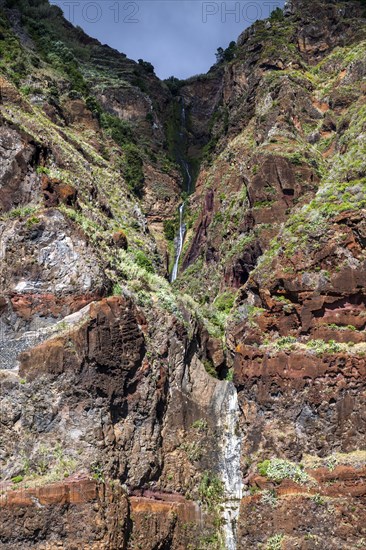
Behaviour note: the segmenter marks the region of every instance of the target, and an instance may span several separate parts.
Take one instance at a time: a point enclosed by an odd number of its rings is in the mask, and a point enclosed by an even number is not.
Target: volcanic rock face
[[[5,212],[16,206],[22,205],[31,201],[34,196],[37,192],[36,178],[31,165],[37,162],[36,158],[38,154],[35,144],[28,141],[19,133],[9,128],[2,127],[0,135],[0,154],[2,159],[0,176],[1,180],[0,211]]]
[[[9,549],[171,550],[326,549],[362,548],[365,544],[365,433],[366,322],[365,129],[365,13],[361,2],[289,2],[266,21],[259,21],[239,37],[233,61],[216,64],[207,74],[181,82],[160,82],[149,63],[132,61],[65,22],[59,10],[45,2],[1,2],[0,33],[7,56],[0,68],[0,400],[0,548]],[[180,273],[173,286],[168,283],[183,177],[176,162],[178,141],[180,161],[189,162],[197,184],[185,207],[186,236]]]
[[[0,533],[5,549],[16,543],[24,547],[51,548],[55,547],[72,548],[78,542],[89,548],[125,548],[130,539],[133,525],[133,540],[146,541],[146,528],[156,534],[149,539],[149,544],[170,544],[175,548],[183,549],[207,531],[208,537],[213,529],[207,521],[200,527],[204,513],[192,502],[187,501],[176,489],[196,491],[194,479],[199,479],[198,463],[208,462],[215,453],[215,439],[208,425],[220,395],[220,387],[195,360],[191,365],[192,373],[185,372],[183,343],[187,338],[180,328],[172,326],[168,334],[157,333],[129,299],[114,297],[91,304],[69,329],[20,355],[19,377],[12,371],[2,371],[2,424],[5,428],[2,455],[3,470],[10,480],[2,483],[3,495],[1,504],[5,511]],[[207,452],[204,445],[192,465],[185,454],[195,452],[195,420],[205,427]],[[8,491],[15,488],[16,472],[33,470],[32,481],[20,491]],[[147,339],[152,337],[158,350],[151,349]],[[111,484],[106,480],[117,479],[126,484],[123,491],[119,481]],[[51,483],[64,475],[68,476],[64,483]],[[182,526],[189,523],[194,526],[186,532]],[[81,529],[80,522],[88,524],[88,529]],[[137,487],[151,487],[136,492]],[[131,494],[127,503],[126,488]],[[177,468],[178,459],[185,461]],[[202,392],[204,385],[206,390],[204,399]],[[90,470],[95,481],[90,481]],[[79,473],[70,476],[71,470]]]

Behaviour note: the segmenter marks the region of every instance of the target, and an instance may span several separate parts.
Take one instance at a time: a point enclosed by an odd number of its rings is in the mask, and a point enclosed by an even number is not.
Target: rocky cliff
[[[354,549],[365,547],[366,452],[365,447],[366,306],[365,139],[366,14],[363,2],[292,1],[240,35],[232,60],[217,64],[207,74],[187,80],[160,82],[148,61],[136,63],[71,26],[46,0],[0,1],[0,393],[0,548],[9,549],[201,550]],[[178,210],[187,181],[187,168],[195,184],[184,198],[185,239],[177,281],[168,283],[178,228]]]

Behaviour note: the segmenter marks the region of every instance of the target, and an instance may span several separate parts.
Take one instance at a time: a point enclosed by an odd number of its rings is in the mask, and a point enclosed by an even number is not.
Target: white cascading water
[[[184,222],[184,208],[185,204],[183,203],[179,208],[179,233],[177,238],[176,255],[174,264],[171,276],[171,280],[172,284],[176,279],[178,274],[179,263],[183,247],[186,230]]]
[[[224,485],[225,497],[225,501],[223,505],[223,514],[224,524],[223,529],[225,540],[227,550],[236,550],[236,535],[239,512],[243,489],[243,483],[240,466],[241,444],[241,440],[239,428],[239,408],[236,388],[232,382],[224,382],[225,386],[225,394],[221,406],[220,425],[222,432],[222,438],[220,444],[221,449],[220,470],[221,478]]]
[[[188,163],[184,160],[181,161],[181,162],[184,169],[186,173],[187,177],[187,193],[189,194],[191,191],[192,178],[189,167]]]
[[[171,284],[177,279],[180,258],[182,253],[184,241],[186,233],[186,227],[184,223],[184,215],[185,201],[179,206],[179,231],[176,240],[176,251],[175,260],[171,275]],[[180,158],[180,163],[187,177],[187,194],[191,193],[192,179],[188,162],[184,158]],[[181,121],[181,127],[179,135],[182,142],[183,142],[185,136],[186,124],[186,114],[184,104],[182,100]]]

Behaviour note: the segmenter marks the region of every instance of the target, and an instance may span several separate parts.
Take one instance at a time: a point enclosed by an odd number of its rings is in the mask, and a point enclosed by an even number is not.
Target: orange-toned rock
[[[45,175],[42,178],[42,187],[44,202],[46,207],[54,207],[60,204],[64,204],[67,206],[75,206],[77,201],[77,191],[72,185],[61,182],[56,179],[52,179]]]
[[[123,248],[121,249],[127,250],[128,246],[128,242],[127,237],[124,231],[122,230],[118,230],[120,231],[116,232],[112,235],[112,239],[114,244],[117,248]]]
[[[1,548],[8,550],[12,548],[36,548],[40,550],[53,550],[57,548],[68,550],[77,547],[90,550],[124,550],[129,536],[128,521],[128,506],[126,497],[120,489],[115,488],[111,489],[91,480],[86,478],[69,480],[33,489],[8,491],[0,497],[1,520],[0,525],[0,534]]]
[[[13,295],[10,299],[13,311],[20,317],[25,320],[30,320],[35,315],[48,315],[56,318],[74,313],[78,311],[90,303],[101,298],[101,293],[91,293],[83,295],[64,296],[60,296],[52,294],[34,294],[29,293],[25,294],[19,294]]]
[[[128,373],[130,369],[137,369],[142,359],[143,345],[144,340],[134,315],[134,305],[128,300],[121,297],[112,297],[91,304],[88,317],[82,325],[68,334],[51,339],[20,356],[21,365],[20,370],[21,375],[31,380],[43,374],[57,376],[69,369],[77,373],[80,378],[78,383],[95,391],[106,391],[112,395],[115,391],[118,377],[123,379]],[[103,365],[111,370],[103,373]],[[86,360],[88,364],[87,368],[83,368]],[[118,372],[113,372],[114,367]]]
[[[173,495],[167,495],[161,500],[142,497],[130,497],[131,513],[131,517],[133,521],[133,538],[137,545],[140,544],[149,549],[155,548],[169,540],[170,547],[179,550],[185,550],[193,544],[199,534],[203,535],[204,531],[204,517],[198,506],[194,502],[190,502],[183,498],[178,498]]]
[[[17,506],[55,505],[74,504],[82,504],[97,499],[97,482],[89,479],[71,479],[59,483],[55,483],[41,487],[30,489],[9,490],[0,496],[0,507]]]

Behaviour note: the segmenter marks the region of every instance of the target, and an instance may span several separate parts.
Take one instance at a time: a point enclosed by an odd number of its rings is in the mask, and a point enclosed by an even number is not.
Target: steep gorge
[[[0,214],[0,392],[0,549],[133,550],[353,549],[366,547],[365,379],[366,375],[365,136],[366,20],[363,2],[294,0],[245,31],[238,39],[234,60],[216,65],[207,74],[181,82],[160,82],[149,63],[136,63],[74,28],[45,0],[1,1],[0,26]],[[183,191],[185,235],[176,281],[169,283]],[[196,187],[188,189],[184,166],[188,166]]]

